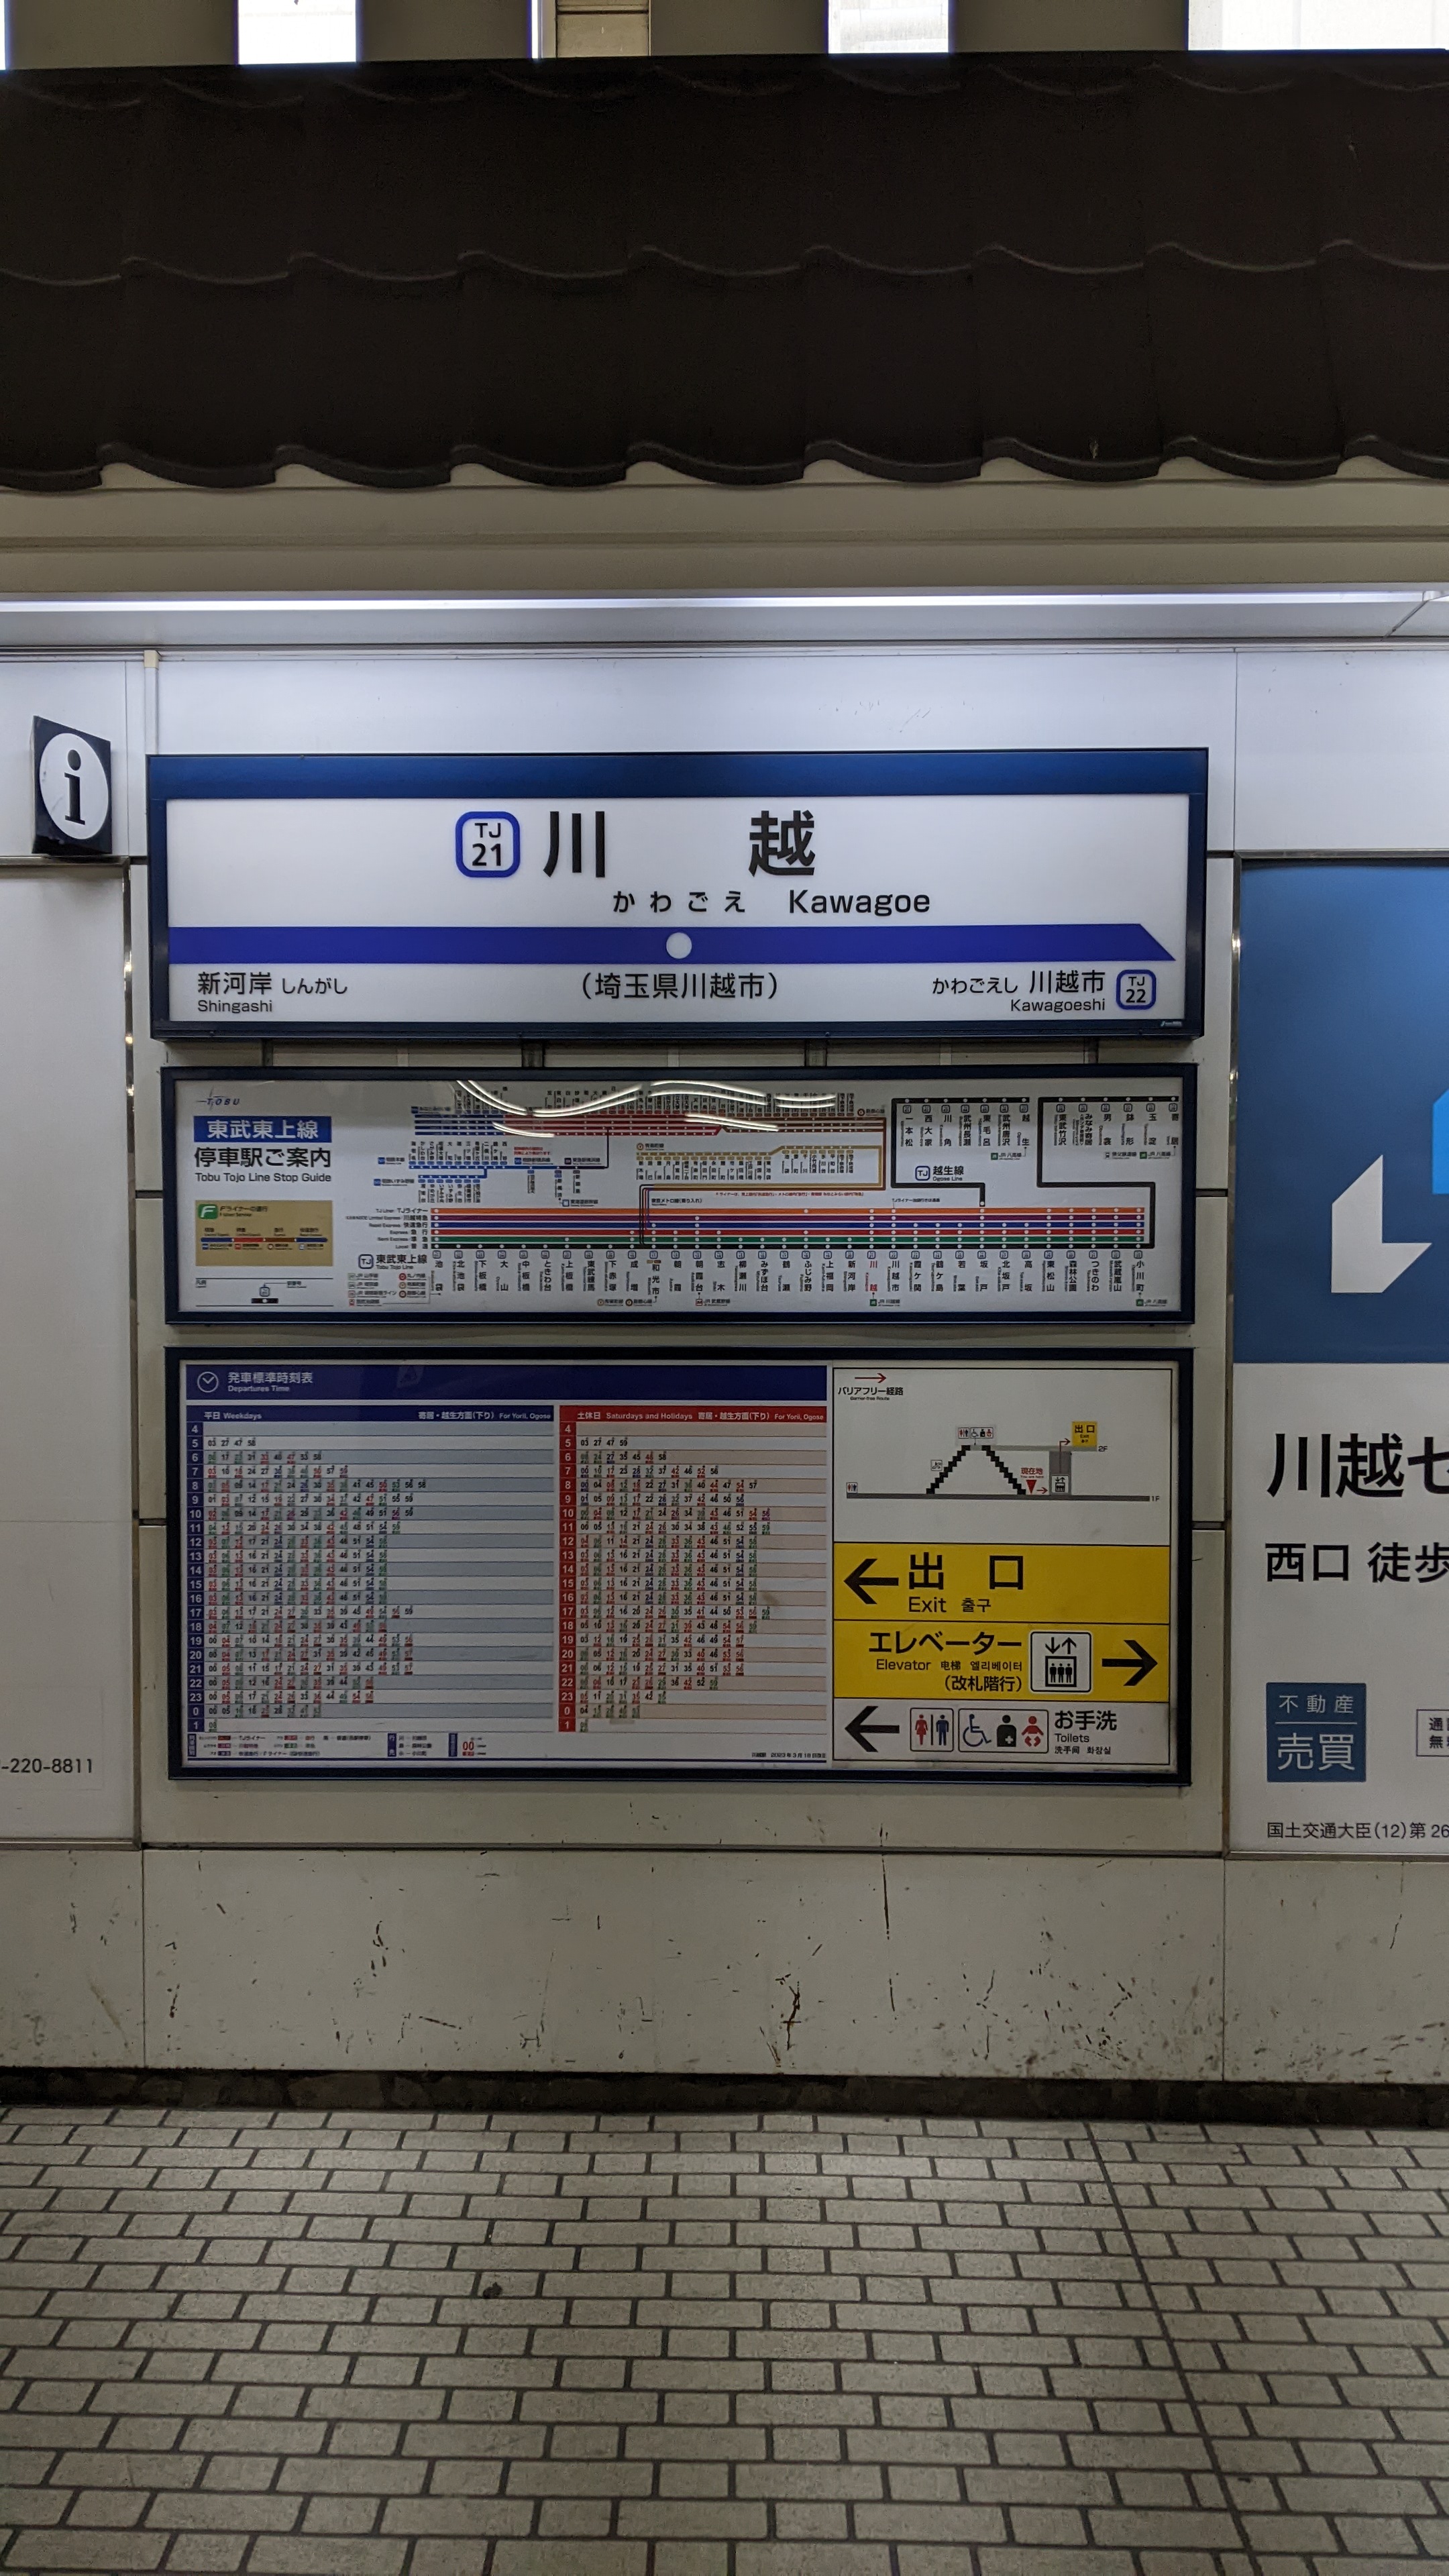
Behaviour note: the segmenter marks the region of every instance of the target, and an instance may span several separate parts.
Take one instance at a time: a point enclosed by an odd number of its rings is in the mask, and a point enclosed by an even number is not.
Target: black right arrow
[[[871,1726],[866,1722],[873,1717],[877,1704],[873,1703],[863,1708],[844,1730],[864,1752],[873,1752],[875,1748],[872,1739],[879,1735],[898,1735],[901,1731],[899,1723],[881,1723]]]
[[[844,1578],[845,1586],[853,1592],[867,1608],[874,1608],[873,1591],[878,1588],[899,1588],[900,1579],[870,1574],[870,1568],[877,1563],[876,1557],[869,1556],[863,1560]]]
[[[1124,1687],[1130,1688],[1138,1686],[1152,1670],[1156,1669],[1158,1660],[1140,1642],[1129,1637],[1125,1641],[1133,1651],[1131,1655],[1117,1658],[1101,1658],[1103,1668],[1121,1668],[1128,1672],[1129,1677]]]

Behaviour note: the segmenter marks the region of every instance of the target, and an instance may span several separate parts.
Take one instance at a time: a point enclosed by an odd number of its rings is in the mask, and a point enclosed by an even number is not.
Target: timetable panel
[[[1181,1319],[1190,1309],[1194,1080],[1192,1067],[1055,1067],[858,1074],[550,1074],[249,1072],[167,1073],[169,1311],[174,1319],[333,1316],[375,1321],[488,1316],[862,1316]]]
[[[1182,1746],[1177,1601],[1183,1358],[895,1360],[889,1369],[780,1359],[659,1362],[371,1357],[362,1363],[288,1352],[281,1360],[173,1354],[172,1767],[182,1775],[475,1773],[483,1769],[923,1771],[1061,1778],[1175,1775]]]

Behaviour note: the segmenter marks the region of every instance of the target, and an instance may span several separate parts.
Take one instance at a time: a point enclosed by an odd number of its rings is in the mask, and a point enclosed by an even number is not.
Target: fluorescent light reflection
[[[1350,636],[1386,640],[1428,632],[1428,616],[1446,596],[1443,586],[1365,586],[1358,588],[1125,589],[551,595],[376,595],[0,597],[0,638],[8,649],[25,651],[36,620],[53,620],[55,642],[66,648],[78,626],[86,642],[132,652],[149,645],[164,652],[397,649],[408,646],[526,650],[541,646],[590,651],[706,645],[807,649],[836,644],[863,651],[919,644],[969,647],[1099,640],[1169,642],[1198,639],[1228,647],[1240,636]]]
[[[888,53],[945,53],[950,48],[950,0],[829,0],[829,51],[839,54]]]
[[[1243,608],[1400,607],[1406,611],[1447,596],[1443,586],[1138,590],[899,591],[711,594],[467,595],[215,595],[200,597],[119,594],[108,596],[0,596],[0,617],[79,616],[130,619],[161,615],[230,616],[429,616],[444,620],[463,614],[511,616],[583,611],[607,614],[716,611],[932,610],[1030,614],[1042,610]]]
[[[237,0],[236,17],[237,61],[243,65],[354,63],[358,60],[358,0]]]
[[[705,1081],[671,1083],[657,1082],[650,1085],[651,1098],[699,1097],[724,1101],[737,1100],[763,1107],[768,1105],[769,1094],[761,1089],[715,1084]]]
[[[1449,45],[1449,0],[1189,0],[1189,45],[1193,49],[1312,51],[1349,50],[1443,49]]]
[[[685,1112],[686,1122],[707,1124],[716,1129],[732,1130],[736,1129],[778,1133],[778,1125],[773,1121],[749,1119],[734,1111],[721,1110],[705,1112]]]
[[[475,1082],[460,1081],[457,1087],[490,1108],[514,1115],[526,1116],[532,1114],[525,1105],[511,1102]]]
[[[554,1119],[590,1115],[637,1100],[641,1097],[641,1086],[635,1085],[606,1096],[569,1107],[554,1107],[547,1110],[534,1110],[530,1114],[536,1116],[547,1116]]]

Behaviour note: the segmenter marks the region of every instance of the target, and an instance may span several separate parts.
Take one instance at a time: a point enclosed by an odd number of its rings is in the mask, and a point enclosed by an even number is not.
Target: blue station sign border
[[[167,865],[168,808],[172,801],[457,800],[488,806],[510,799],[620,799],[1007,796],[1183,796],[1189,812],[1183,1015],[1167,1017],[1143,1011],[1131,1035],[1196,1038],[1203,1028],[1203,923],[1206,877],[1208,754],[1202,749],[1125,750],[417,755],[152,755],[148,761],[148,839],[151,897],[151,1028],[158,1039],[214,1037],[227,1027],[224,1017],[181,1019],[169,1012],[171,964],[183,964],[170,923]],[[484,1036],[522,1042],[595,1040],[603,1033],[583,1021],[309,1021],[289,1018],[275,1027],[287,1039],[474,1041]],[[946,1016],[862,1022],[738,1020],[729,1033],[742,1039],[960,1037],[1022,1045],[1023,1025]],[[854,933],[826,925],[788,934],[796,961],[825,962]],[[1121,1033],[1121,1023],[1087,1015],[1030,1024],[1032,1041]],[[968,936],[922,924],[893,934],[934,957],[939,940]],[[658,1041],[658,1022],[611,1023],[609,1043]],[[983,956],[998,955],[1004,934],[1028,942],[1037,932],[982,925]],[[1124,924],[1086,924],[1082,954],[1118,937]],[[639,931],[589,933],[602,959],[600,940],[639,939]],[[293,941],[329,937],[347,937],[333,926],[325,933],[293,932]],[[422,928],[412,962],[432,962]],[[506,964],[495,934],[486,934],[492,963]],[[207,932],[210,952],[227,933]],[[712,939],[727,942],[737,934],[721,928]],[[377,934],[359,929],[364,950]]]

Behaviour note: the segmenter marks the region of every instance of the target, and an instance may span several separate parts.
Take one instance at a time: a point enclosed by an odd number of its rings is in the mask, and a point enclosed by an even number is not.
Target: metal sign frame
[[[1188,860],[1184,932],[1184,1012],[1171,1018],[1146,1010],[1130,1024],[1093,1017],[978,1021],[947,1013],[926,1019],[732,1020],[718,1042],[847,1037],[851,1040],[981,1038],[1011,1043],[1116,1034],[1189,1038],[1202,1034],[1208,753],[1185,749],[795,753],[388,755],[240,755],[152,754],[148,760],[148,841],[151,876],[151,1027],[157,1038],[271,1035],[292,1040],[465,1042],[501,1038],[522,1042],[656,1043],[669,1034],[664,1021],[589,1023],[570,1018],[545,1021],[279,1020],[174,1017],[170,1009],[171,928],[169,914],[167,822],[170,801],[449,799],[487,809],[508,798],[761,797],[784,800],[825,796],[1183,796],[1188,806]],[[854,936],[847,929],[824,927],[810,934],[765,932],[764,937],[831,942]],[[648,954],[662,967],[676,953],[659,929]],[[632,931],[590,931],[591,941],[646,938]],[[926,943],[950,935],[924,927],[899,933]],[[716,942],[737,937],[724,929],[709,934]]]
[[[184,1762],[185,1692],[183,1617],[183,1371],[190,1365],[221,1371],[283,1361],[340,1360],[340,1351],[299,1338],[290,1351],[277,1346],[172,1346],[166,1358],[168,1763],[173,1780],[241,1786],[250,1781],[366,1780],[389,1785],[512,1777],[532,1780],[746,1778],[819,1790],[823,1783],[906,1782],[939,1796],[949,1785],[967,1794],[1000,1785],[1072,1792],[1137,1787],[1181,1788],[1192,1780],[1192,1586],[1193,1354],[1189,1349],[1131,1345],[1051,1348],[994,1343],[931,1349],[906,1344],[889,1353],[871,1347],[858,1355],[861,1363],[953,1367],[985,1363],[1028,1367],[1166,1367],[1172,1372],[1176,1492],[1173,1500],[1174,1762],[1170,1767],[1077,1774],[1005,1767],[973,1773],[899,1764],[837,1764],[830,1757],[806,1770],[796,1761],[752,1758],[732,1763],[461,1762],[387,1766],[196,1765]],[[575,1346],[463,1347],[433,1343],[417,1350],[420,1364],[506,1368],[538,1382],[510,1390],[515,1401],[568,1401],[546,1390],[560,1372],[605,1369],[635,1379],[698,1369],[819,1369],[826,1393],[831,1369],[853,1365],[849,1351],[806,1362],[799,1351],[767,1350],[744,1356],[737,1347],[717,1346],[677,1358],[640,1364]],[[395,1346],[345,1352],[348,1366],[408,1367]],[[645,1392],[620,1387],[619,1401]],[[718,1390],[703,1400],[728,1401]]]
[[[161,1071],[166,1321],[203,1330],[209,1323],[305,1329],[312,1325],[392,1332],[426,1322],[470,1329],[487,1314],[500,1324],[661,1324],[669,1330],[734,1321],[795,1332],[822,1323],[858,1322],[871,1332],[906,1323],[947,1321],[922,1309],[890,1308],[873,1315],[859,1306],[814,1306],[800,1316],[742,1307],[736,1313],[605,1311],[595,1306],[555,1307],[532,1316],[522,1307],[428,1314],[218,1305],[204,1312],[181,1301],[181,1203],[177,1164],[175,1103],[178,1086],[209,1082],[246,1092],[332,1081],[392,1087],[480,1079],[497,1083],[605,1081],[613,1086],[660,1079],[658,1068],[612,1064],[547,1074],[428,1065],[404,1068],[301,1065],[287,1067],[169,1066]],[[735,1067],[725,1064],[690,1068],[702,1085],[733,1078],[764,1086],[815,1079],[820,1085],[870,1082],[903,1089],[928,1085],[933,1095],[977,1082],[1049,1083],[1070,1088],[1120,1080],[1132,1089],[1170,1081],[1181,1088],[1182,1115],[1179,1295],[1175,1306],[1096,1314],[1072,1308],[1040,1313],[996,1306],[978,1321],[1059,1332],[1189,1323],[1195,1314],[1197,1067],[1193,1064],[1098,1062],[1085,1067],[1054,1062],[903,1067],[833,1066],[823,1069]],[[967,1317],[949,1318],[953,1329]]]

